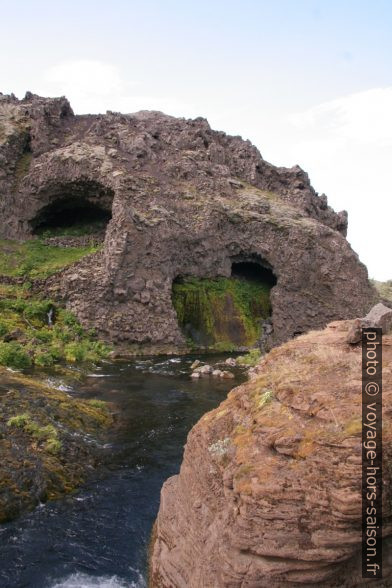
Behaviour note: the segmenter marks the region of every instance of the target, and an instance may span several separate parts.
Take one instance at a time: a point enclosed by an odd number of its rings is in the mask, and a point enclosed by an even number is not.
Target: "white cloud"
[[[76,112],[91,112],[95,113],[102,112],[114,108],[110,104],[126,95],[129,91],[128,84],[125,83],[117,66],[99,61],[87,60],[78,60],[61,63],[53,66],[43,72],[42,81],[40,85],[40,93],[51,96],[66,95]]]
[[[155,96],[143,94],[140,82],[127,80],[120,68],[110,63],[92,60],[77,60],[57,64],[44,71],[37,91],[42,95],[49,96],[65,95],[69,100],[74,111],[79,114],[90,113],[104,113],[108,110],[128,113],[146,109],[153,110],[161,110],[177,116],[195,117],[201,115],[193,104],[184,103],[174,98],[160,95],[159,87]]]
[[[378,279],[392,279],[392,269],[389,254],[392,207],[390,171],[392,160],[392,88],[388,87],[360,92],[324,103],[288,117],[286,126],[279,135],[279,140],[273,137],[270,144],[274,162],[279,161],[283,166],[298,163],[309,173],[312,183],[318,191],[327,193],[330,203],[336,210],[345,209],[349,210],[349,239],[362,260],[368,267],[369,275]]]
[[[312,108],[304,113],[296,114],[290,117],[291,122],[302,131],[310,136],[323,132],[322,141],[330,140],[342,142],[349,141],[355,141],[363,145],[367,146],[371,143],[388,146],[392,146],[392,88],[379,88],[357,93],[327,102]]]

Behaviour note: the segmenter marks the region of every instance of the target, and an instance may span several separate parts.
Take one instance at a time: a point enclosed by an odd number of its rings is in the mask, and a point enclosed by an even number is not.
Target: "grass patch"
[[[50,300],[44,300],[31,296],[25,288],[20,288],[18,293],[14,291],[14,298],[0,298],[0,365],[20,370],[26,369],[34,366],[42,368],[47,368],[61,362],[97,362],[109,355],[111,347],[98,339],[93,330],[85,330],[72,313],[60,307]],[[53,314],[54,326],[48,326],[48,314],[51,309]]]
[[[26,413],[16,415],[10,418],[7,422],[7,426],[11,427],[22,428],[30,421],[30,417],[31,416]]]
[[[15,277],[24,277],[28,279],[42,279],[46,278],[60,270],[78,261],[87,255],[94,253],[98,250],[98,246],[74,247],[69,247],[65,248],[46,245],[39,239],[33,239],[22,243],[14,241],[4,240],[0,240],[0,275]]]
[[[272,389],[267,389],[261,395],[257,403],[257,408],[260,409],[262,408],[271,402],[274,397],[274,393]]]
[[[0,240],[0,275],[26,278],[25,285],[0,284],[0,365],[15,369],[22,370],[35,366],[41,368],[48,368],[59,362],[95,362],[107,356],[110,350],[109,346],[98,340],[93,330],[85,331],[74,315],[59,306],[51,300],[31,295],[29,279],[44,278],[96,251],[97,247],[64,248],[45,245],[42,241],[35,239],[23,243]],[[48,325],[50,314],[53,324]]]
[[[32,362],[31,358],[21,345],[15,342],[0,342],[0,364],[11,368],[24,370],[32,366]]]
[[[92,407],[100,409],[106,409],[107,407],[107,403],[104,401],[97,399],[92,399],[88,400],[88,402]]]
[[[45,445],[45,448],[47,452],[53,455],[54,455],[58,454],[61,450],[62,448],[62,444],[60,440],[56,438],[51,438],[49,439],[48,439]]]
[[[35,422],[28,413],[24,413],[11,417],[7,422],[7,426],[21,429],[26,433],[31,436],[31,439],[41,443],[46,442],[43,446],[46,451],[52,454],[56,454],[60,451],[62,446],[61,442],[58,438],[58,431],[54,425],[50,424],[43,426],[40,425]]]
[[[247,354],[239,356],[236,360],[239,365],[247,366],[250,367],[254,367],[259,363],[261,356],[261,351],[258,349],[251,349]]]

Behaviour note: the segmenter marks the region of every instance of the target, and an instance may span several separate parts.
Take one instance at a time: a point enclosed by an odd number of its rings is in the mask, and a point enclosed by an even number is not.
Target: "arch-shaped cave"
[[[33,234],[75,234],[79,235],[92,233],[103,232],[111,218],[111,210],[114,193],[109,189],[105,189],[102,185],[92,182],[79,182],[51,187],[49,194],[45,194],[45,200],[49,202],[40,209],[30,223]]]
[[[258,282],[263,283],[271,287],[271,288],[276,285],[277,281],[272,269],[267,264],[263,265],[257,261],[236,261],[232,263],[232,277],[239,279],[248,280],[252,282]]]
[[[271,330],[271,309],[270,291],[277,281],[272,269],[269,265],[258,260],[236,259],[232,261],[231,277],[200,278],[187,276],[179,276],[174,280],[172,288],[172,299],[180,327],[189,344],[214,350],[229,351],[245,347],[249,348],[262,343]]]

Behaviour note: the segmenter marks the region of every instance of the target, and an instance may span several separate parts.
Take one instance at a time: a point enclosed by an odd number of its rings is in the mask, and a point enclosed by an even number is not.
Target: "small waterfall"
[[[47,315],[47,319],[48,325],[49,327],[53,326],[54,322],[54,311],[53,307],[51,307],[48,312]]]

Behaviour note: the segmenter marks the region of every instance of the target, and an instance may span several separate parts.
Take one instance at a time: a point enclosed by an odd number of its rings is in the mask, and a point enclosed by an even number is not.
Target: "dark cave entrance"
[[[47,232],[51,232],[60,234],[69,232],[82,233],[87,234],[91,232],[103,231],[111,218],[111,213],[93,204],[85,203],[70,198],[57,201],[53,204],[46,207],[41,211],[34,228],[34,234],[42,234]]]
[[[256,346],[263,336],[266,323],[271,331],[271,313],[270,290],[278,281],[269,265],[247,260],[235,260],[232,264],[232,275],[228,277],[202,278],[179,276],[174,280],[172,288],[172,299],[180,327],[190,346],[216,351],[232,351]]]
[[[247,280],[253,282],[263,283],[271,287],[276,286],[277,280],[271,268],[266,265],[262,265],[259,263],[251,261],[240,262],[232,262],[232,277],[238,279]]]
[[[108,223],[111,219],[111,206],[113,198],[113,194],[93,184],[77,184],[58,188],[55,193],[51,194],[50,202],[38,212],[37,216],[32,220],[31,224],[33,235],[58,236],[64,235],[77,236],[100,233],[104,234]]]

